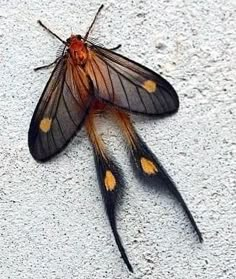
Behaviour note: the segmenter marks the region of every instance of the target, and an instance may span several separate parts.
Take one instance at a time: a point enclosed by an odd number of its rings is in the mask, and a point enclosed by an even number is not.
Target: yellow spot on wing
[[[43,131],[45,133],[46,133],[50,130],[52,122],[52,119],[48,118],[43,118],[41,121],[39,126],[42,132]]]
[[[116,180],[114,176],[110,170],[107,170],[105,174],[105,176],[104,183],[107,191],[113,191],[115,188],[116,184]]]
[[[147,80],[143,83],[142,87],[150,93],[154,93],[156,90],[157,86],[156,82],[155,82],[152,80]]]
[[[140,160],[141,166],[143,170],[146,174],[150,175],[154,174],[158,172],[157,166],[151,161],[143,157],[142,156]]]

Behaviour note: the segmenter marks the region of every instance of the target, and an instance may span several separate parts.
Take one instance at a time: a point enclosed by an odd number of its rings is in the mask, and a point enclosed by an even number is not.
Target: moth
[[[72,35],[65,41],[45,26],[42,22],[38,21],[41,26],[63,43],[63,51],[52,64],[36,68],[35,70],[45,69],[55,65],[53,70],[35,110],[30,125],[28,135],[28,143],[30,152],[34,159],[44,162],[61,152],[80,129],[84,125],[92,145],[99,184],[105,205],[105,208],[114,237],[122,258],[130,271],[134,271],[128,258],[117,230],[117,225],[115,215],[119,194],[125,184],[122,171],[114,158],[109,154],[101,137],[96,128],[94,120],[97,114],[103,112],[110,114],[119,126],[127,144],[134,172],[142,182],[157,187],[166,187],[181,204],[198,236],[199,240],[203,240],[202,235],[192,215],[175,184],[157,158],[138,134],[129,117],[129,113],[137,113],[149,116],[160,116],[175,113],[179,107],[179,101],[177,93],[169,82],[153,71],[115,52],[120,46],[110,49],[96,45],[89,40],[88,36],[103,6],[101,4],[84,38],[80,35]]]

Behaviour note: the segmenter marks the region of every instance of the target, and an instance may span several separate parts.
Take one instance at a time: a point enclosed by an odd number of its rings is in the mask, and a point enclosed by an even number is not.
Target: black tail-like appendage
[[[98,153],[94,148],[94,155],[97,174],[101,191],[105,205],[106,212],[110,222],[111,228],[115,238],[115,240],[122,257],[130,272],[133,272],[133,269],[129,261],[117,230],[115,215],[115,211],[118,199],[124,185],[122,172],[121,171],[113,159],[106,157],[104,159],[104,154]]]
[[[200,242],[203,242],[203,238],[201,233],[193,217],[184,200],[182,196],[178,190],[174,182],[156,157],[147,146],[145,143],[135,131],[132,132],[135,133],[135,145],[129,145],[131,152],[131,162],[133,166],[135,172],[139,178],[150,185],[155,187],[160,186],[166,187],[176,198],[179,201],[187,215],[198,236]]]

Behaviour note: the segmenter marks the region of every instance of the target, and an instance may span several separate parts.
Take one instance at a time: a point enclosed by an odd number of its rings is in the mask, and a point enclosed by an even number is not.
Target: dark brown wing
[[[45,161],[60,152],[68,143],[75,134],[81,127],[87,113],[92,97],[93,88],[91,82],[84,71],[80,67],[76,67],[69,63],[67,57],[63,56],[58,62],[55,67],[39,101],[32,118],[28,135],[28,143],[31,154],[36,160]]]
[[[151,115],[160,115],[172,113],[177,111],[179,107],[179,100],[176,92],[169,82],[151,70],[114,52],[97,46],[91,46],[89,53],[90,53],[90,58],[86,65],[86,70],[92,80],[95,89],[94,93],[99,98],[118,107],[125,109],[131,112],[141,113]]]

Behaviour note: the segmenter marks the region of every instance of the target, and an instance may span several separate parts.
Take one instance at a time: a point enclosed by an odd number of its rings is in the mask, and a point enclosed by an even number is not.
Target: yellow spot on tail
[[[41,121],[39,126],[42,132],[43,131],[45,133],[46,133],[50,130],[52,122],[52,119],[48,118],[43,118]]]
[[[142,156],[140,160],[141,166],[143,170],[146,174],[150,175],[154,174],[158,172],[157,166],[151,161],[143,157]]]
[[[104,183],[107,191],[113,191],[115,188],[116,184],[116,180],[114,176],[110,170],[107,170],[105,176]]]
[[[154,93],[156,90],[157,86],[156,82],[155,82],[152,80],[147,80],[143,83],[142,87],[150,93]]]

